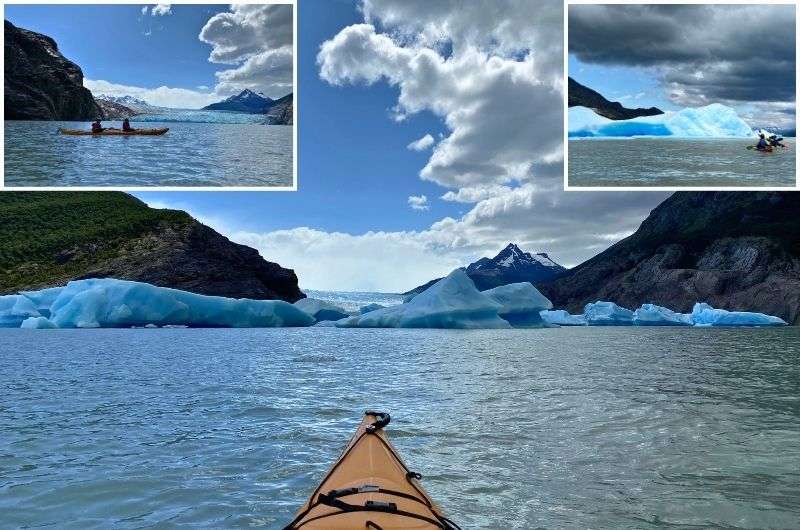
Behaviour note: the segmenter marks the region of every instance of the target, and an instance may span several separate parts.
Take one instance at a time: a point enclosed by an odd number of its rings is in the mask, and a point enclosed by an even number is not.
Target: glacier
[[[385,306],[377,303],[371,303],[366,305],[359,308],[359,314],[363,314],[380,309],[382,309],[387,306]]]
[[[585,305],[583,316],[589,326],[621,326],[633,324],[633,311],[622,307],[612,302],[604,301],[599,301],[592,303]]]
[[[690,326],[694,324],[690,315],[675,312],[667,308],[653,304],[644,304],[634,311],[633,320],[633,324],[639,326]]]
[[[239,299],[202,295],[174,289],[159,287],[146,283],[106,278],[72,281],[62,288],[50,307],[48,321],[56,328],[89,328],[147,326],[230,327],[261,327],[308,326],[314,323],[314,318],[293,305],[283,301]],[[37,320],[29,323],[26,327],[49,327],[41,321]],[[29,298],[25,298],[31,306],[35,307]]]
[[[481,293],[501,305],[498,316],[509,323],[514,327],[542,327],[547,326],[539,313],[543,310],[548,310],[553,308],[552,302],[543,295],[530,282],[520,282],[499,286]]]
[[[540,311],[540,316],[546,324],[560,326],[586,326],[587,324],[586,320],[583,314],[577,315],[572,315],[567,311],[562,309],[560,310],[544,310]]]
[[[330,320],[335,321],[350,316],[349,313],[340,307],[330,302],[313,298],[304,298],[294,303],[294,306],[300,309],[310,315],[317,321],[321,321]]]
[[[778,317],[760,313],[722,310],[714,308],[706,303],[696,303],[691,314],[691,318],[695,326],[728,326],[732,327],[743,326],[784,326],[788,324],[782,319]]]
[[[498,312],[502,309],[501,305],[477,290],[473,282],[462,269],[456,269],[447,276],[405,303],[350,317],[336,322],[336,327],[391,328],[431,328],[484,329],[511,328],[510,324],[498,316]]]
[[[42,316],[35,305],[29,298],[18,294],[13,295],[4,295],[0,296],[0,328],[17,328],[21,326],[22,322],[29,318]]]
[[[667,112],[663,115],[639,117],[628,120],[612,120],[598,115],[590,109],[583,107],[571,107],[568,112],[568,137],[573,138],[612,137],[627,137],[648,136],[686,138],[752,138],[756,136],[751,127],[730,107],[716,103],[704,107],[686,108],[676,112]]]
[[[231,124],[263,124],[265,120],[265,114],[252,114],[239,112],[207,110],[179,109],[160,109],[160,111],[151,113],[136,115],[130,119],[131,123],[208,123]]]

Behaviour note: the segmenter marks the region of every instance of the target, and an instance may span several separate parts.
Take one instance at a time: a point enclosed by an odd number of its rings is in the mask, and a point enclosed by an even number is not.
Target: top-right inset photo
[[[567,157],[566,185],[567,189],[627,188],[738,188],[794,188],[798,185],[796,166],[796,5],[783,4],[736,5],[714,4],[614,4],[568,4],[567,27],[568,108],[566,114]]]

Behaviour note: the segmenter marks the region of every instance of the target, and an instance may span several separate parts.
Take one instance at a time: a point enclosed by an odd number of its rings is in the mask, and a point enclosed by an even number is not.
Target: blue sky
[[[214,5],[151,4],[83,5],[58,4],[54,5],[5,5],[5,17],[16,25],[54,38],[64,56],[80,66],[84,74],[84,85],[95,94],[133,95],[155,105],[183,108],[198,108],[249,88],[274,98],[281,97],[292,91],[292,6],[244,5],[240,6]]]

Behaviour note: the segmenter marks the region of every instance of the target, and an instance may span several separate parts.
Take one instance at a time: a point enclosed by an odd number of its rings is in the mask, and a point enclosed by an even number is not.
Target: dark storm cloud
[[[795,94],[795,7],[790,5],[571,5],[569,9],[569,52],[585,63],[656,68],[672,90],[672,98],[683,104],[702,104],[709,101],[793,101]]]

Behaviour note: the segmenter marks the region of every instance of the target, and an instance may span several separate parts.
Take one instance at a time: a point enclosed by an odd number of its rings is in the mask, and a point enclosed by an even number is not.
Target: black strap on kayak
[[[389,424],[391,419],[388,413],[372,411],[367,410],[364,414],[378,418],[375,421],[366,427],[366,431],[371,434],[372,434],[378,430],[382,429]]]
[[[375,530],[383,530],[383,528],[376,523],[372,521],[368,520],[365,524],[365,528]]]

